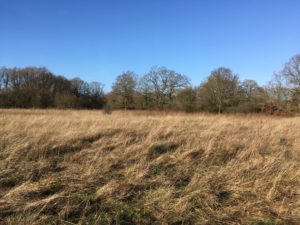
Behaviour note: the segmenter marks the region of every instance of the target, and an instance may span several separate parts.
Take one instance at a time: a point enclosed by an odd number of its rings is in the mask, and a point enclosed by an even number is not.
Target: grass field
[[[261,116],[185,114],[145,112],[114,112],[110,115],[104,115],[101,111],[17,110],[0,110],[0,224],[175,224],[300,224],[300,117],[288,118]]]

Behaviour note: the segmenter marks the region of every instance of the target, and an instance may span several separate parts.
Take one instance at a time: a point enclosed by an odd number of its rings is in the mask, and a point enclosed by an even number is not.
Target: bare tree
[[[104,90],[104,84],[103,84],[99,82],[94,81],[90,83],[89,84],[89,91],[91,96],[99,97],[104,95],[104,93],[103,88]]]
[[[244,80],[241,84],[241,86],[244,92],[245,98],[249,101],[253,98],[253,94],[254,96],[255,94],[260,88],[256,81],[252,80]]]
[[[203,105],[208,108],[212,111],[216,111],[220,113],[224,111],[226,107],[229,107],[237,105],[239,101],[238,96],[240,91],[238,75],[234,74],[231,70],[227,68],[222,67],[212,71],[206,82],[202,83],[199,90],[199,96],[201,100]]]
[[[103,84],[99,82],[94,82],[96,81],[89,83],[89,93],[91,100],[91,108],[102,108],[105,102],[104,88],[104,84]]]
[[[112,96],[114,103],[120,107],[124,108],[124,110],[128,110],[126,109],[134,107],[134,97],[136,89],[137,81],[137,76],[134,72],[130,71],[127,71],[117,77],[116,82],[113,84],[112,89]]]
[[[161,109],[167,104],[171,105],[174,99],[177,92],[181,89],[189,86],[189,79],[184,75],[178,73],[172,70],[170,70],[164,67],[152,67],[148,73],[142,77],[143,89],[149,93],[150,92],[154,100],[157,107]]]
[[[272,81],[270,81],[267,87],[267,91],[270,99],[277,108],[281,110],[287,110],[288,104],[288,103],[291,99],[291,89],[289,88],[285,78],[281,75],[283,74],[274,73]]]
[[[275,106],[280,110],[288,111],[293,110],[297,110],[300,105],[300,55],[295,55],[285,64],[283,69],[279,73],[274,73],[272,81],[269,84],[267,89],[270,98]]]
[[[262,107],[268,98],[267,92],[266,92],[264,88],[259,86],[257,82],[253,80],[244,80],[241,84],[241,97],[237,110],[238,112],[242,112],[246,113],[251,112],[251,113],[256,112],[260,112],[262,108]]]
[[[300,55],[296,55],[290,59],[289,62],[286,63],[283,70],[282,69],[281,74],[285,77],[289,84],[290,84],[297,88],[300,88]]]
[[[79,78],[75,78],[71,80],[71,87],[73,94],[77,96],[78,98],[81,95],[88,95],[89,93],[89,85],[88,83],[84,81]]]

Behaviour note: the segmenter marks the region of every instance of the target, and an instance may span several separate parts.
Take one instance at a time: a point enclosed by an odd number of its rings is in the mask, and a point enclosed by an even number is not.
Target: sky
[[[253,79],[263,86],[272,78],[273,73],[281,69],[285,63],[294,55],[300,53],[300,0],[294,0],[0,0],[0,66],[13,67],[38,66],[44,66],[54,73],[69,78],[78,77],[87,81],[98,81],[105,84],[105,90],[109,90],[116,77],[123,72],[130,70],[140,75],[147,73],[152,66],[165,66],[188,76],[194,86],[198,85],[209,75],[212,70],[222,66],[231,68],[233,72],[239,74],[241,79]]]

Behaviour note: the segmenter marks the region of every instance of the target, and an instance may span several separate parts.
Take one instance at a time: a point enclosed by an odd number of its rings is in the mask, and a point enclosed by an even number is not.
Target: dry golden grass
[[[144,112],[115,112],[111,115],[104,115],[101,111],[17,110],[0,110],[0,224],[7,224],[299,224],[300,218],[300,118],[285,118],[261,116],[229,116]]]

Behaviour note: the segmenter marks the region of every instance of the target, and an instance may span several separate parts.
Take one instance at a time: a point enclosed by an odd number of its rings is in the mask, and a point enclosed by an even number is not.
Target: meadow
[[[259,115],[225,115],[172,113],[132,111],[115,111],[110,115],[97,110],[38,110],[0,109],[0,224],[164,224],[254,224],[259,225],[299,224],[300,218],[300,117],[279,117]]]

